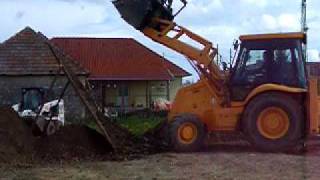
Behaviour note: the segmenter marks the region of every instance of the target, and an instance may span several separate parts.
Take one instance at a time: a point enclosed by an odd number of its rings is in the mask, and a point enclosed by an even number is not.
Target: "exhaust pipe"
[[[114,0],[112,2],[120,14],[121,16],[125,21],[136,29],[142,31],[145,27],[150,26],[152,26],[152,19],[155,18],[160,18],[160,19],[172,21],[174,18],[171,7],[167,7],[163,1],[164,0]]]

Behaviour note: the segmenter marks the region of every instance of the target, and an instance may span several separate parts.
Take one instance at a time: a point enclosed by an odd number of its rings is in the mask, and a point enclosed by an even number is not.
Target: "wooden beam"
[[[168,80],[167,82],[166,80],[167,94],[167,100],[170,101],[170,80]]]

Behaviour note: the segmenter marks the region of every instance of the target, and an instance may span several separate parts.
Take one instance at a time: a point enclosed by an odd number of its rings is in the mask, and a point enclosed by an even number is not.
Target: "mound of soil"
[[[99,159],[104,160],[116,160],[137,158],[150,153],[156,153],[163,150],[159,138],[152,133],[148,133],[144,136],[139,138],[135,137],[126,130],[109,122],[108,129],[111,134],[116,141],[118,145],[116,153],[111,153],[113,149],[105,137],[96,131],[85,126],[77,125],[69,125],[64,127],[52,136],[44,137],[33,137],[31,129],[24,120],[20,119],[17,113],[10,108],[0,108],[0,163],[36,163],[56,161],[85,160],[95,160]]]
[[[11,163],[29,159],[33,149],[33,137],[30,129],[25,122],[21,120],[17,114],[10,108],[0,108],[0,163]]]
[[[94,130],[89,128],[85,126],[75,125],[70,125],[63,128],[55,134],[51,136],[47,137],[43,137],[36,140],[34,147],[34,157],[40,158],[42,160],[50,161],[73,160],[90,160],[100,158],[107,158],[112,149],[103,136]]]
[[[101,134],[96,131],[85,126],[77,125],[70,125],[64,127],[54,135],[46,137],[40,137],[36,138],[32,134],[31,128],[27,125],[25,121],[19,118],[18,114],[9,107],[7,108],[0,108],[0,163],[12,164],[29,163],[35,162],[35,163],[51,161],[76,160],[91,160],[99,158],[104,159],[111,159],[111,146]]]

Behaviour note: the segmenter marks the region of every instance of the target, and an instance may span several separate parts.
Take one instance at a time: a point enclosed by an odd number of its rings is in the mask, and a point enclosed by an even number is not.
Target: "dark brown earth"
[[[18,116],[11,108],[0,108],[0,115],[1,113],[0,120],[0,163],[2,162],[7,163],[25,160],[30,159],[33,148],[33,138],[32,134],[30,130],[27,126]]]
[[[22,163],[62,161],[77,160],[95,160],[110,159],[112,154],[110,154],[112,149],[103,136],[96,131],[85,126],[77,125],[68,125],[55,134],[49,137],[34,137],[31,132],[31,128],[27,126],[24,121],[20,119],[16,113],[10,108],[0,108],[0,163],[7,163],[11,164]]]
[[[116,153],[114,153],[112,147],[102,135],[96,131],[85,126],[79,125],[68,125],[64,127],[54,135],[46,137],[34,137],[31,132],[31,128],[10,108],[0,108],[0,163],[35,163],[59,161],[86,160],[115,160],[136,159],[148,154],[163,152],[165,145],[158,139],[161,139],[157,133],[160,130],[156,128],[156,131],[149,132],[143,137],[135,137],[128,133],[128,131],[114,124],[110,123],[108,127],[114,127],[108,130],[114,137],[112,138],[117,140],[117,144],[122,145],[118,148]]]
[[[37,138],[34,144],[34,156],[41,160],[50,161],[58,161],[81,160],[85,160],[102,159],[109,158],[108,156],[112,150],[110,146],[107,142],[104,137],[94,130],[89,128],[85,126],[75,125],[70,125],[63,128],[55,134],[49,137],[45,137]]]
[[[167,144],[165,140],[163,135],[167,133],[164,130],[166,126],[166,121],[164,121],[158,125],[158,126],[146,133],[141,137],[137,137],[132,134],[129,130],[124,128],[117,124],[112,122],[109,120],[105,120],[103,123],[104,128],[108,133],[112,140],[115,147],[114,147],[117,154],[118,158],[127,159],[136,158],[134,157],[138,156],[157,153],[162,152],[167,149]],[[99,118],[103,120],[103,117]]]
[[[119,140],[116,142],[122,146],[118,148],[116,153],[114,153],[112,147],[102,135],[96,131],[86,126],[78,125],[68,125],[64,127],[54,135],[47,137],[34,137],[31,132],[31,128],[10,108],[0,108],[0,163],[36,163],[58,161],[83,160],[122,160],[139,158],[149,154],[163,152],[166,146],[161,140],[160,134],[160,129],[156,127],[155,131],[148,132],[144,137],[135,137],[127,132],[128,131],[115,124],[111,124],[112,129],[108,129],[114,137],[112,138]]]

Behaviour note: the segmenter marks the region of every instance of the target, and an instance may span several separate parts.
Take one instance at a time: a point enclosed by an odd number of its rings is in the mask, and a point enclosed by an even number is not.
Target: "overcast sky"
[[[26,26],[32,27],[35,31],[40,31],[50,38],[54,37],[68,36],[77,37],[132,37],[145,45],[155,51],[189,71],[194,72],[183,57],[149,40],[124,22],[119,15],[109,0],[0,0],[0,42],[4,41]],[[187,7],[176,20],[178,24],[182,25],[205,37],[214,43],[218,45],[225,60],[229,55],[229,50],[232,44],[233,40],[242,34],[296,31],[300,31],[300,8],[301,0],[190,0]],[[309,61],[319,61],[320,41],[320,14],[316,12],[320,9],[320,0],[308,0],[308,24],[310,29],[309,34]]]

